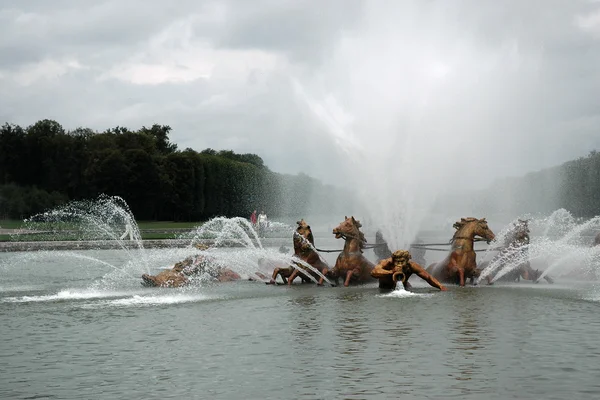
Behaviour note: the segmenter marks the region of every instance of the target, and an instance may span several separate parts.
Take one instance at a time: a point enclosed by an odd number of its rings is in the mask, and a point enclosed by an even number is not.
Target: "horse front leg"
[[[325,267],[320,271],[323,276],[320,277],[318,281],[317,285],[322,286],[323,286],[325,277],[329,274],[329,271],[327,267]],[[336,286],[337,282],[337,276],[334,278],[330,276],[331,280],[335,280],[335,285],[334,283],[330,283],[332,287]]]
[[[358,277],[359,275],[360,277],[360,271],[359,269],[355,269],[353,270],[349,270],[346,274],[346,276],[344,284],[345,287],[348,287],[350,283],[350,281],[353,275]]]
[[[465,285],[465,272],[463,268],[458,268],[459,281],[459,285],[464,287]]]
[[[279,268],[275,268],[272,274],[272,276],[269,282],[264,282],[267,284],[276,284],[277,275],[279,274]]]
[[[298,271],[299,270],[295,269],[294,270],[290,276],[289,277],[287,281],[288,286],[291,286],[293,282],[293,281],[298,275]]]
[[[266,282],[266,284],[277,284],[276,280],[278,275],[282,278],[284,284],[287,284],[287,281],[285,277],[280,268],[275,268],[273,272],[272,277],[269,282]]]

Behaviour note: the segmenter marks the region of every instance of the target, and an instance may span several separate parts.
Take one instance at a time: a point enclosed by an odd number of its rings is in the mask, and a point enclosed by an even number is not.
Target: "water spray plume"
[[[343,32],[326,60],[316,73],[293,76],[293,86],[298,97],[326,135],[336,144],[338,154],[332,155],[333,179],[339,184],[350,185],[361,199],[365,213],[375,229],[380,229],[392,248],[407,248],[431,213],[438,197],[447,193],[471,189],[473,184],[484,184],[494,168],[487,159],[499,149],[494,144],[507,135],[499,117],[507,118],[515,113],[521,101],[518,96],[536,72],[536,54],[521,54],[511,38],[494,45],[482,43],[460,23],[464,10],[449,7],[439,2],[408,1],[395,3],[366,2],[361,25],[353,30]],[[437,212],[449,215],[442,209]]]
[[[479,280],[483,281],[489,277],[493,277],[491,282],[496,282],[508,274],[518,269],[525,263],[529,262],[539,264],[544,271],[536,278],[537,282],[549,276],[588,280],[597,280],[600,266],[600,246],[591,246],[591,239],[600,229],[600,216],[578,223],[572,215],[565,209],[559,209],[547,217],[531,218],[529,224],[532,233],[530,243],[519,247],[505,251],[494,257],[492,252],[485,252],[478,261],[483,262],[491,260],[489,264],[481,273]],[[515,219],[497,235],[496,242],[502,244],[512,228],[519,220]]]

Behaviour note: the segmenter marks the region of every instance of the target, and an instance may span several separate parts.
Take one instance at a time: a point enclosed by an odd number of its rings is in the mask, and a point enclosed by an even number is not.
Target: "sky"
[[[135,129],[156,123],[172,126],[171,140],[182,150],[189,147],[199,151],[209,148],[259,154],[272,171],[295,174],[300,171],[329,183],[379,180],[379,186],[365,186],[371,191],[410,180],[414,189],[422,182],[437,188],[449,182],[483,186],[497,177],[521,175],[585,155],[600,146],[600,1],[576,0],[417,0],[391,1],[329,0],[325,2],[277,0],[181,0],[168,2],[160,0],[0,0],[0,121],[26,126],[45,118],[56,120],[66,128],[88,127],[99,131],[120,125]]]

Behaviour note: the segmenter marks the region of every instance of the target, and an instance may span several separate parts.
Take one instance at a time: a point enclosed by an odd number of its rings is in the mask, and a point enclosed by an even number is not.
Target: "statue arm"
[[[433,287],[440,289],[442,291],[446,291],[447,289],[436,279],[428,273],[425,270],[425,269],[418,264],[414,262],[410,262],[412,269],[413,273],[414,273],[427,282]]]
[[[386,259],[382,260],[372,269],[371,276],[378,279],[383,278],[394,275],[394,270],[391,270],[392,262],[391,258]]]

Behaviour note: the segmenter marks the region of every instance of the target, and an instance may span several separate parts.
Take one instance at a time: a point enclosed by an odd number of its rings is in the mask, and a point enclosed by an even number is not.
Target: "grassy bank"
[[[138,225],[143,240],[176,239],[183,233],[202,225],[202,222],[184,222],[162,221],[139,221]],[[2,229],[0,236],[0,241],[27,241],[50,240],[77,240],[76,234],[72,231],[76,231],[76,225],[70,225],[66,224],[61,228],[65,230],[64,234],[52,233],[52,239],[48,239],[48,234],[13,234],[5,230],[22,229],[32,228],[32,226],[24,224],[24,222],[19,220],[0,220],[0,229]],[[40,230],[47,229],[40,224]]]
[[[18,229],[23,227],[23,221],[19,220],[0,220],[0,229]]]
[[[137,221],[140,230],[149,229],[191,229],[202,224],[204,222],[184,222],[162,221]],[[26,227],[22,220],[0,220],[0,228],[5,229],[20,229]]]

